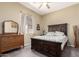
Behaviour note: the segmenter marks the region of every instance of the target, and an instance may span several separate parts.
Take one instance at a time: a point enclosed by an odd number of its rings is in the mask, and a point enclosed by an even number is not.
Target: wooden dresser
[[[75,42],[75,48],[79,48],[79,26],[76,25],[75,27],[74,25],[74,30],[75,40],[74,44]]]
[[[13,34],[9,35],[11,34],[7,35],[6,34],[4,35],[0,35],[0,53],[2,53],[13,49],[18,48],[24,47],[24,36],[22,35],[13,35],[15,34],[11,35]]]

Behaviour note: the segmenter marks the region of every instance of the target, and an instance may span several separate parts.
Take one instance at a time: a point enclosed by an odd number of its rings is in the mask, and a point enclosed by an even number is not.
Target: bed
[[[32,38],[31,39],[31,49],[32,49],[41,53],[48,56],[52,56],[56,57],[57,56],[61,56],[62,53],[67,43],[67,39],[68,41],[67,36],[67,23],[63,24],[59,24],[53,25],[48,25],[48,32],[52,33],[55,32],[55,33],[60,32],[64,33],[64,35],[62,36],[56,35],[58,36],[54,35],[48,35],[40,36],[36,36]]]

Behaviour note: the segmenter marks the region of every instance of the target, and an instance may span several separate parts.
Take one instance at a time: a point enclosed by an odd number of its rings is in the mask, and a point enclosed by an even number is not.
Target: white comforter
[[[61,36],[53,36],[49,35],[46,35],[42,36],[36,36],[32,38],[37,38],[38,39],[50,41],[57,42],[61,42],[62,43],[61,46],[62,51],[64,47],[64,45],[65,45],[67,41],[67,37],[65,35]]]

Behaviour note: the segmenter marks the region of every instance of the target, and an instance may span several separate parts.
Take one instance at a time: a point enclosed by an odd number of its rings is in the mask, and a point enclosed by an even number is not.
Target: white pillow
[[[45,35],[55,35],[55,32],[49,32]]]
[[[64,33],[59,31],[55,31],[55,35],[58,36],[63,36],[64,34]]]

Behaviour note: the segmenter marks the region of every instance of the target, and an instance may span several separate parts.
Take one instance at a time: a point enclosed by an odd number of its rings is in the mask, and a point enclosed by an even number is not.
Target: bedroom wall
[[[68,32],[69,40],[72,46],[73,44],[74,46],[74,37],[73,26],[75,25],[79,25],[79,4],[74,5],[70,7],[65,8],[58,11],[53,12],[43,16],[41,16],[27,8],[26,8],[23,6],[17,3],[13,3],[9,2],[11,3],[0,3],[0,35],[2,32],[2,21],[7,20],[13,20],[19,23],[20,23],[19,19],[20,21],[20,11],[21,11],[27,15],[32,15],[32,17],[34,24],[33,22],[34,33],[30,35],[32,36],[36,35],[40,35],[41,34],[43,30],[48,31],[48,30],[47,26],[53,24],[68,23],[69,24],[68,27]],[[41,30],[39,31],[36,30],[36,24],[40,24],[41,26]],[[30,41],[29,37],[27,34],[26,37],[26,41],[24,42],[29,43]]]
[[[68,35],[69,41],[72,46],[74,46],[74,35],[73,26],[75,25],[79,25],[79,4],[78,4],[71,6],[57,11],[56,11],[43,16],[42,19],[42,30],[45,30],[47,33],[48,29],[48,25],[50,25],[53,24],[51,25],[55,24],[68,23]]]
[[[13,3],[9,2],[11,3],[7,2],[9,3],[0,3],[0,34],[1,34],[3,29],[2,28],[2,22],[5,20],[11,20],[16,21],[19,25],[20,23],[20,18],[21,20],[20,16],[20,12],[21,10],[24,14],[29,15],[31,15],[33,20],[33,25],[34,33],[30,35],[32,36],[35,35],[39,35],[41,32],[41,30],[39,31],[36,30],[36,24],[40,24],[41,18],[41,16],[27,8],[26,8],[18,3]],[[30,40],[27,34],[26,37],[25,41],[26,43],[30,42]]]

